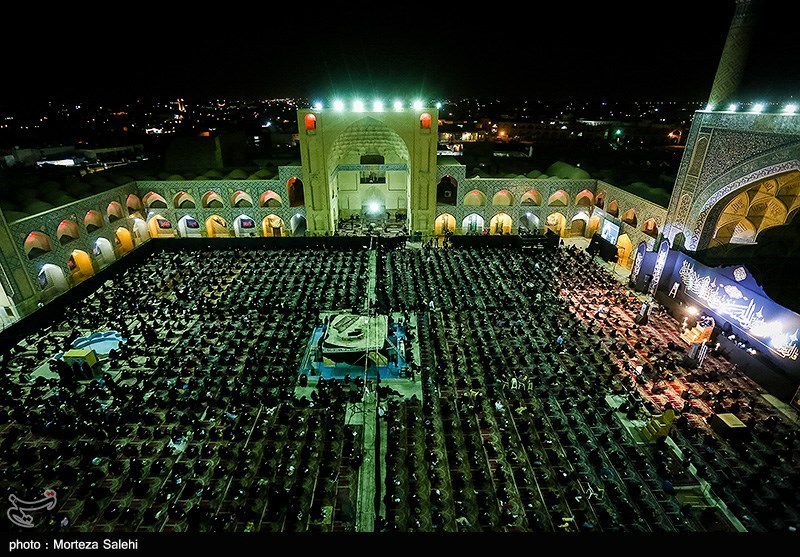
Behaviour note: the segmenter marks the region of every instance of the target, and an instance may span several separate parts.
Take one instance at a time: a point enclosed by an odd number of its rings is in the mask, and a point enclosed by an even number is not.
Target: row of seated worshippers
[[[635,299],[580,251],[565,249],[533,256],[512,249],[456,248],[445,250],[392,250],[380,254],[377,294],[385,305],[416,313],[422,398],[400,399],[382,387],[387,425],[386,483],[379,487],[387,513],[376,520],[375,529],[450,531],[514,530],[686,531],[731,529],[716,510],[680,505],[674,486],[696,483],[695,474],[709,481],[715,494],[752,530],[782,530],[797,525],[797,441],[794,426],[764,405],[741,373],[685,369],[676,349],[678,329],[668,316],[655,312],[648,327],[634,326]],[[295,395],[298,367],[320,312],[332,303],[324,291],[333,279],[347,284],[344,302],[362,306],[367,282],[349,273],[365,274],[365,253],[345,250],[159,252],[139,267],[122,272],[89,297],[92,312],[80,305],[68,308],[63,319],[30,336],[17,349],[1,356],[0,401],[0,477],[24,499],[54,486],[62,504],[47,515],[47,528],[154,530],[352,530],[355,526],[361,431],[345,415],[365,386],[361,380],[319,381],[302,396]],[[109,365],[96,381],[31,377],[32,369],[77,337],[110,327],[129,340],[109,355]],[[649,446],[636,443],[618,417],[647,418],[666,409],[652,389],[679,383],[687,386],[671,437],[684,453],[682,459],[662,440]],[[717,402],[751,408],[751,434],[741,439],[721,439],[707,425],[700,410]],[[302,301],[281,296],[297,266],[309,275],[291,283],[305,288]],[[713,390],[714,401],[693,396],[698,385]],[[602,302],[609,318],[590,317]],[[616,412],[608,403],[611,395],[623,403]]]
[[[686,531],[732,529],[715,508],[696,509],[679,503],[673,486],[705,479],[751,531],[796,529],[798,500],[790,485],[797,479],[797,428],[760,400],[757,387],[740,374],[726,381],[718,366],[699,370],[684,368],[676,323],[662,311],[653,312],[650,326],[638,327],[633,320],[640,302],[581,250],[565,249],[532,257],[504,249],[471,248],[429,252],[396,251],[385,254],[391,289],[385,293],[388,305],[426,310],[425,300],[434,299],[435,311],[426,311],[429,333],[420,335],[423,401],[397,402],[388,408],[390,456],[388,460],[385,502],[388,514],[379,526],[387,530],[543,530]],[[617,410],[631,419],[646,419],[671,407],[679,413],[672,436],[686,456],[680,459],[661,439],[654,445],[639,445],[626,431],[606,398],[615,394],[624,402]],[[702,415],[704,398],[716,409],[747,410],[751,435],[738,439],[720,439],[705,422],[688,419]],[[697,398],[686,388],[678,405],[659,405],[646,388],[678,380],[701,393]],[[433,471],[443,466],[450,470],[439,483]],[[430,495],[437,492],[444,494],[435,502]]]
[[[323,305],[332,282],[346,285],[336,303],[356,307],[363,303],[364,252],[331,250],[157,252],[140,266],[119,272],[80,304],[66,308],[63,319],[39,330],[3,356],[0,389],[0,477],[19,499],[34,500],[50,487],[57,492],[59,506],[37,515],[39,529],[90,531],[98,529],[156,531],[352,530],[360,454],[356,429],[345,424],[345,408],[351,394],[321,381],[311,398],[295,398],[296,370]],[[68,373],[60,362],[51,361],[52,375],[33,374],[34,369],[68,347],[73,339],[110,328],[127,340],[111,351],[101,373],[93,381]],[[300,287],[305,301],[302,307],[289,306],[279,292],[298,267],[307,271]]]
[[[515,268],[515,255],[519,257],[519,251],[511,248],[472,248],[421,250],[395,250],[387,254],[388,282],[394,287],[384,294],[390,307],[417,309],[428,307],[432,301],[435,308],[472,308],[476,309],[509,307],[524,302],[525,297],[520,287],[523,278]]]

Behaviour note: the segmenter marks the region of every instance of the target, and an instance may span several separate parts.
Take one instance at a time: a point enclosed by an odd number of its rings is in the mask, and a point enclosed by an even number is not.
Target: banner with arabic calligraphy
[[[630,280],[633,284],[638,280],[642,265],[644,261],[645,255],[647,248],[646,242],[640,242],[636,251],[634,263],[632,271],[630,276]]]
[[[679,253],[675,262],[670,283],[678,282],[682,285],[681,291],[688,298],[726,320],[749,336],[773,355],[781,359],[797,362],[800,351],[798,337],[800,330],[800,316],[770,300],[744,266],[709,268],[699,263],[684,254]]]
[[[652,281],[649,287],[649,291],[651,295],[654,295],[661,281],[662,275],[666,266],[670,251],[670,245],[668,240],[663,239],[658,250],[654,268]]]

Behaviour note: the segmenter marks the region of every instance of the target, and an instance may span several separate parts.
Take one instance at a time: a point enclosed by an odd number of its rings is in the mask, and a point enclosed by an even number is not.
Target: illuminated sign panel
[[[601,237],[612,244],[616,244],[618,239],[620,229],[618,225],[607,219],[603,222],[601,233]]]
[[[693,300],[729,321],[780,358],[797,361],[800,350],[798,339],[800,328],[800,316],[777,304],[768,297],[743,267],[711,269],[681,254],[674,268],[672,281],[681,283],[685,288],[685,294]]]

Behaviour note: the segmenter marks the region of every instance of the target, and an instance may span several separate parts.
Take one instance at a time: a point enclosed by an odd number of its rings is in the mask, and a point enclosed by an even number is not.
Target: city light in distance
[[[340,100],[336,99],[338,100],[334,100],[333,105],[333,109],[338,112],[340,112],[344,110],[344,102]]]

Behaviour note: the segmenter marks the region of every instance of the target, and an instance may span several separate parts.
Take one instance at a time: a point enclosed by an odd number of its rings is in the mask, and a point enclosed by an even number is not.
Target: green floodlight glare
[[[318,101],[313,104],[313,109],[316,111],[321,111],[323,108],[323,104],[320,102]]]
[[[728,111],[731,112],[736,112],[738,108],[738,104],[736,103],[731,103],[728,107]]]
[[[396,112],[399,112],[403,110],[403,105],[402,101],[398,100],[397,100],[393,102],[393,107]]]
[[[373,103],[373,111],[376,112],[383,112],[384,110],[384,105],[382,100],[378,99],[375,99]]]
[[[793,114],[797,113],[798,109],[798,105],[793,103],[789,104],[787,104],[784,108],[783,112],[787,114]]]
[[[442,103],[440,102],[436,102],[435,106],[437,110],[442,108]]]
[[[753,105],[752,110],[753,113],[759,113],[763,112],[764,108],[765,108],[763,103],[757,103]]]
[[[338,99],[333,101],[333,109],[338,112],[340,112],[344,110],[344,102]]]
[[[423,108],[423,104],[421,100],[415,100],[414,102],[413,100],[412,106],[414,110],[420,110]]]
[[[363,100],[357,99],[353,101],[353,111],[356,112],[364,112],[365,109]]]

